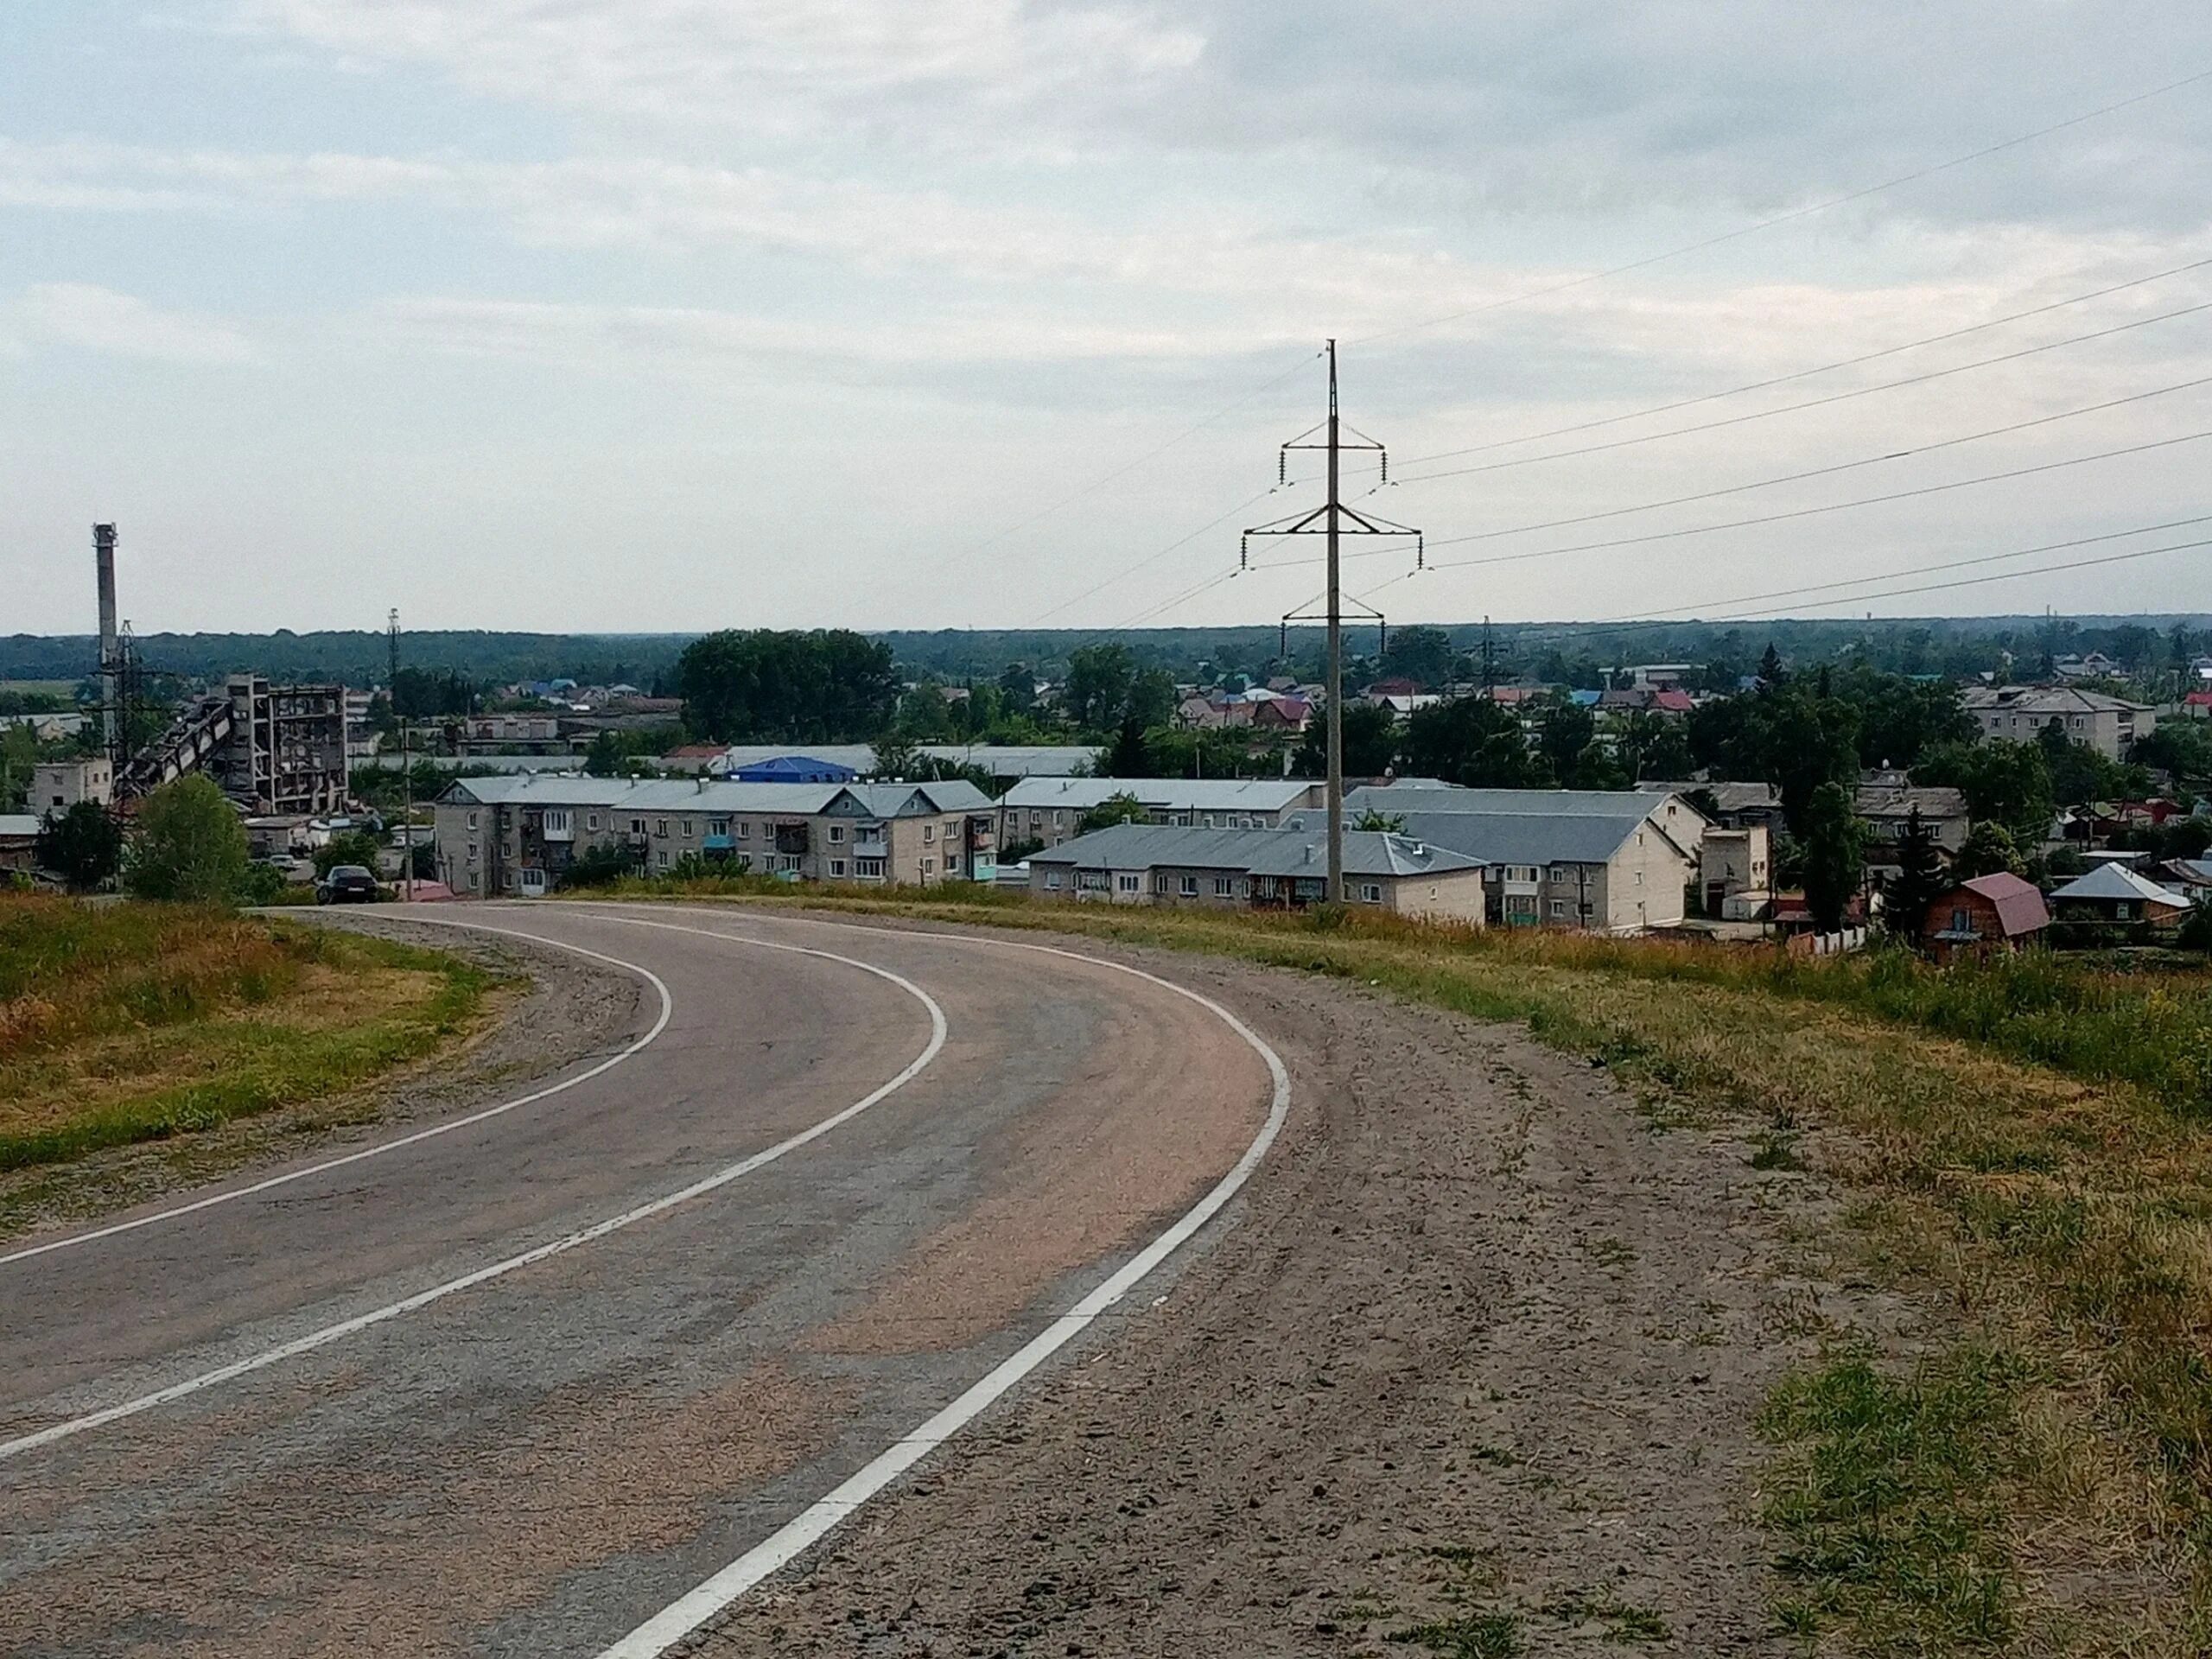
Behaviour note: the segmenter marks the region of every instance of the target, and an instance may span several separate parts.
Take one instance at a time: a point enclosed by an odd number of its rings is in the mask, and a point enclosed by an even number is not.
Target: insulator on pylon
[[[1281,484],[1287,481],[1287,450],[1279,450],[1278,483]]]
[[[1249,536],[1240,537],[1240,560],[1239,569],[1240,573],[1249,569]]]
[[[1416,574],[1425,569],[1425,537],[1417,537]]]
[[[1381,483],[1387,486],[1389,481],[1388,455],[1387,449],[1381,452]]]
[[[1286,619],[1281,622],[1280,629],[1279,656],[1287,657],[1287,620]]]

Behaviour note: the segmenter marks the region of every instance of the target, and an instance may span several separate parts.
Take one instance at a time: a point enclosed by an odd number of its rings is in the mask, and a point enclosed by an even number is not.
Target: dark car
[[[338,865],[332,868],[316,885],[316,898],[319,904],[377,901],[380,895],[379,885],[374,874],[366,868],[355,865]]]

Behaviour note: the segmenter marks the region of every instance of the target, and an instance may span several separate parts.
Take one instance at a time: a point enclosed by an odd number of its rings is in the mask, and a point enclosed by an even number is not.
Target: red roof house
[[[1931,901],[1923,923],[1923,937],[1939,962],[1947,962],[1961,952],[1971,954],[2016,948],[2050,925],[2050,916],[2041,891],[2023,879],[2006,872],[1970,879]]]

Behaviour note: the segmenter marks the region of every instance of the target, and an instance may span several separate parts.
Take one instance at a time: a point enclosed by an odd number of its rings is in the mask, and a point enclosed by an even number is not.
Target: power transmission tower
[[[1340,540],[1343,534],[1414,537],[1418,561],[1424,556],[1420,531],[1352,510],[1340,500],[1340,454],[1346,448],[1375,452],[1380,456],[1382,482],[1388,484],[1388,458],[1384,446],[1353,430],[1352,442],[1344,441],[1338,405],[1336,340],[1327,341],[1328,398],[1326,420],[1280,447],[1278,480],[1287,478],[1287,454],[1294,450],[1324,451],[1326,455],[1326,499],[1319,507],[1246,530],[1245,538],[1255,536],[1325,535],[1326,538],[1326,584],[1325,600],[1327,644],[1326,728],[1327,899],[1335,904],[1344,900],[1343,870],[1343,600],[1340,575]],[[1362,605],[1360,608],[1382,624],[1381,613]],[[1325,430],[1325,437],[1314,442],[1314,435]],[[1249,551],[1239,563],[1249,565]]]
[[[392,714],[399,727],[403,781],[403,887],[405,901],[412,903],[414,897],[415,842],[412,819],[412,779],[407,721],[399,712],[397,677],[399,670],[400,625],[398,610],[395,607],[388,612],[388,698]]]

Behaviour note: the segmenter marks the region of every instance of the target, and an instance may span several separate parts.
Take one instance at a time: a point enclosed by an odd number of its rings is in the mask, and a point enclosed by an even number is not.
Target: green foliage
[[[90,892],[115,876],[121,866],[124,836],[120,823],[109,810],[91,801],[80,801],[57,817],[50,814],[42,819],[34,853],[35,863],[59,876],[73,892]]]
[[[1380,677],[1400,677],[1411,680],[1424,690],[1441,690],[1452,678],[1454,653],[1451,636],[1442,628],[1414,624],[1393,632],[1377,664]]]
[[[1087,732],[1110,733],[1133,718],[1141,730],[1167,722],[1176,707],[1173,677],[1157,668],[1140,668],[1128,647],[1117,643],[1081,646],[1071,652],[1062,694],[1062,710],[1074,726]]]
[[[890,726],[897,709],[900,690],[889,647],[846,630],[794,632],[732,630],[706,635],[684,649],[675,671],[690,731],[701,741],[798,742],[863,741]]]
[[[1861,664],[1833,681],[1834,692],[1857,707],[1859,759],[1867,767],[1911,767],[1928,752],[1947,744],[1973,742],[1978,734],[1974,717],[1965,709],[1957,685],[1947,681],[1921,681],[1875,672]]]
[[[1999,873],[2024,875],[2026,864],[2009,831],[2000,823],[1989,820],[1974,825],[1954,861],[1953,874],[1960,880]]]
[[[1403,750],[1406,769],[1412,775],[1435,777],[1450,783],[1481,787],[1546,787],[1554,779],[1541,755],[1532,754],[1524,741],[1517,717],[1503,706],[1486,699],[1468,697],[1433,704],[1415,711],[1408,720]]]
[[[41,757],[39,743],[27,727],[11,726],[0,730],[0,811],[13,813],[25,810],[35,766]]]
[[[359,865],[378,874],[381,843],[378,837],[365,830],[354,830],[338,834],[312,853],[312,861],[318,877],[327,876],[332,868],[340,865]]]
[[[1008,663],[998,677],[997,686],[1004,712],[1010,716],[1027,716],[1036,708],[1036,676],[1031,666],[1023,663]]]
[[[1930,752],[1911,772],[1916,784],[1957,787],[1965,794],[1971,815],[1977,821],[1993,821],[2005,827],[2017,847],[2039,846],[2048,835],[2055,810],[2048,760],[2039,745],[1994,741],[1972,745],[1948,745]]]
[[[1370,808],[1361,813],[1352,827],[1362,831],[1402,834],[1406,830],[1406,820],[1403,815],[1387,813]]]
[[[1343,769],[1347,778],[1376,778],[1392,770],[1397,756],[1399,734],[1395,715],[1387,705],[1348,701],[1342,715]],[[1293,771],[1299,776],[1311,779],[1326,776],[1326,709],[1317,709],[1294,754]]]
[[[1570,779],[1574,776],[1582,757],[1597,738],[1597,721],[1591,710],[1572,700],[1562,698],[1551,704],[1543,713],[1537,729],[1539,751],[1557,779]]]
[[[1152,761],[1143,729],[1133,716],[1124,717],[1112,746],[1098,762],[1096,774],[1103,777],[1131,778],[1151,776]]]
[[[2150,779],[2144,767],[2118,764],[2088,745],[2070,740],[2054,722],[2037,734],[2036,743],[2043,756],[2050,776],[2052,798],[2059,805],[2073,805],[2122,798],[2139,798],[2149,791]]]
[[[1751,695],[1723,698],[1697,708],[1689,717],[1688,745],[1697,763],[1712,767],[1717,778],[1764,780],[1776,786],[1787,823],[1794,835],[1803,836],[1806,812],[1815,791],[1823,784],[1853,785],[1859,770],[1858,709],[1850,702],[1823,691],[1821,683],[1793,678]]]
[[[1085,833],[1122,823],[1150,822],[1148,810],[1132,793],[1116,792],[1084,813],[1078,825],[1080,832]]]
[[[135,897],[154,900],[221,905],[233,903],[248,861],[247,841],[237,811],[213,781],[195,774],[175,779],[155,791],[140,805],[125,861],[124,885]]]
[[[642,867],[642,855],[624,842],[594,843],[578,855],[562,874],[558,885],[562,890],[608,886],[636,874]]]
[[[1776,1605],[1783,1627],[1810,1642],[1829,1629],[1848,1633],[1860,1651],[1922,1654],[2007,1648],[2017,1627],[2017,1584],[2005,1535],[2004,1489],[2020,1459],[2016,1399],[2029,1373],[2020,1361],[2004,1354],[1968,1347],[1923,1363],[1906,1376],[1885,1375],[1863,1357],[1847,1357],[1787,1380],[1771,1394],[1758,1423],[1763,1434],[1786,1452],[1769,1479],[1764,1519],[1786,1541],[1777,1568],[1789,1587]]]
[[[391,693],[394,713],[412,721],[463,715],[472,712],[482,690],[497,682],[487,680],[473,683],[456,671],[439,671],[403,666],[394,677]]]
[[[2212,781],[2212,721],[2184,720],[2162,721],[2151,734],[2137,741],[2128,753],[2131,762],[2170,772],[2178,780]]]
[[[1149,776],[1185,778],[1276,777],[1281,775],[1281,750],[1258,741],[1249,728],[1185,728],[1170,726],[1155,728],[1143,734]]]
[[[1627,784],[1645,780],[1677,780],[1686,778],[1694,767],[1684,719],[1641,709],[1628,712],[1620,721],[1616,734],[1615,758]]]
[[[593,777],[613,778],[628,775],[628,763],[638,759],[654,760],[674,746],[674,734],[664,730],[638,731],[603,729],[595,734],[584,758],[584,771]]]
[[[1847,905],[1862,884],[1865,828],[1855,816],[1852,794],[1845,785],[1829,781],[1817,786],[1806,809],[1802,837],[1802,880],[1808,908],[1817,930],[1832,932],[1841,925]]]

